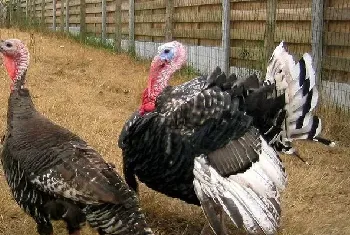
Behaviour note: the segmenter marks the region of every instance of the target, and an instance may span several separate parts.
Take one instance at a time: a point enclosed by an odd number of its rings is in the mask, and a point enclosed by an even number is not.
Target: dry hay
[[[121,151],[116,147],[118,135],[126,119],[139,105],[141,91],[146,84],[149,63],[138,62],[125,55],[116,55],[108,51],[85,46],[68,39],[38,34],[21,33],[15,30],[0,29],[0,38],[20,38],[29,46],[32,54],[30,69],[27,75],[28,86],[32,93],[36,105],[39,110],[54,121],[78,134],[87,141],[109,161],[116,164],[118,172],[121,172]],[[339,147],[331,149],[314,143],[298,143],[300,154],[310,162],[312,166],[306,166],[295,158],[283,156],[289,177],[289,184],[283,196],[283,216],[280,234],[286,235],[307,234],[342,234],[350,234],[350,176],[349,169],[350,161],[349,150],[350,128],[347,119],[343,121],[329,110],[324,113],[326,126],[325,135],[340,141]],[[150,225],[157,234],[179,234],[188,235],[199,234],[205,220],[200,208],[188,205],[178,200],[168,198],[142,186],[140,194],[140,199]],[[24,214],[13,200],[3,174],[0,169],[0,235],[36,234],[35,224],[31,218]],[[0,100],[3,104],[0,108],[0,130],[5,130],[7,102],[9,91],[9,79],[1,67]],[[54,223],[55,235],[67,234],[64,223]],[[88,228],[84,228],[82,235],[97,234]],[[245,234],[240,231],[234,230],[232,234]]]

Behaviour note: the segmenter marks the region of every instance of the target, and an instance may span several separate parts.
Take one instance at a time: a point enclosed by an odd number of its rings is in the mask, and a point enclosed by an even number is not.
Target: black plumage
[[[238,139],[251,130],[258,136],[253,127],[253,117],[246,114],[246,110],[255,100],[246,99],[248,89],[241,80],[238,84],[235,79],[228,80],[218,67],[210,76],[202,76],[181,85],[173,87],[168,86],[157,99],[156,111],[141,116],[137,111],[126,123],[119,137],[119,147],[123,149],[125,178],[127,183],[133,188],[137,190],[135,175],[150,188],[170,196],[175,197],[190,203],[200,205],[194,190],[193,182],[194,178],[193,172],[194,158],[202,154],[206,154],[214,167],[224,175],[244,170],[252,163],[248,156],[254,158],[255,154],[247,155],[247,159],[242,159],[240,167],[234,167],[227,169],[220,168],[216,161],[235,161],[236,159],[231,157],[232,152],[223,155],[223,159],[211,157],[214,151],[218,156],[221,147],[233,145],[232,140]],[[267,88],[263,87],[254,91],[260,99],[265,98],[261,103],[267,103],[267,93],[272,91],[273,87]],[[228,89],[223,88],[222,83],[229,83]],[[217,84],[216,78],[225,79]],[[257,81],[257,76],[247,78]],[[253,80],[245,82],[255,84]],[[234,172],[225,173],[229,169]],[[223,164],[224,168],[230,164]]]
[[[218,234],[223,234],[218,215],[223,209],[236,225],[244,228],[251,233],[274,234],[278,227],[281,213],[279,192],[284,189],[286,182],[286,174],[280,158],[274,149],[281,150],[287,147],[285,143],[290,131],[315,136],[319,134],[321,128],[317,124],[308,129],[295,128],[287,119],[293,115],[304,120],[307,115],[312,116],[311,112],[317,100],[313,94],[318,91],[311,85],[306,93],[303,85],[315,81],[310,61],[305,61],[308,69],[304,70],[298,68],[302,62],[296,65],[291,57],[284,57],[287,53],[282,42],[276,49],[270,61],[268,71],[268,78],[262,85],[255,74],[244,79],[237,79],[235,75],[227,76],[218,68],[208,76],[202,76],[174,87],[165,87],[156,98],[154,110],[146,112],[136,111],[126,122],[120,135],[118,144],[123,153],[125,179],[129,186],[137,190],[136,176],[149,187],[168,196],[180,199],[191,204],[201,205],[213,230]],[[178,42],[171,42],[159,47],[159,53],[152,62],[149,84],[156,84],[158,90],[169,77],[163,77],[170,73],[161,69],[168,67],[172,68],[177,66],[184,50]],[[154,98],[153,88],[149,86],[143,94]],[[308,95],[312,97],[312,108],[307,100]],[[306,113],[295,110],[295,106],[301,107]],[[161,70],[157,76],[156,68],[159,64]],[[144,110],[143,105],[148,103],[143,101],[140,110]],[[180,51],[178,58],[174,53]],[[168,56],[169,49],[172,53]],[[160,80],[158,85],[156,78]]]
[[[102,235],[113,234],[153,234],[146,223],[135,194],[124,182],[111,165],[105,162],[101,156],[82,139],[68,130],[52,122],[37,111],[33,103],[28,89],[23,88],[24,74],[15,80],[8,102],[7,131],[3,143],[1,159],[7,181],[10,187],[15,200],[37,223],[37,230],[40,235],[51,235],[53,230],[50,220],[63,220],[67,223],[67,227],[70,234],[78,234],[80,228],[86,221]],[[24,46],[17,40],[7,40],[14,46]],[[2,53],[6,53],[2,47]]]

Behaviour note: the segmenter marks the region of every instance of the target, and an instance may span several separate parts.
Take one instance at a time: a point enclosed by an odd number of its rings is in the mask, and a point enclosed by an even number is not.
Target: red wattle
[[[139,110],[141,115],[142,115],[147,112],[151,112],[155,110],[155,100],[150,98],[148,95],[148,88],[146,88],[143,93],[142,102],[141,106]]]
[[[6,56],[4,56],[4,64],[7,71],[11,79],[14,80],[16,77],[16,64],[13,58]]]

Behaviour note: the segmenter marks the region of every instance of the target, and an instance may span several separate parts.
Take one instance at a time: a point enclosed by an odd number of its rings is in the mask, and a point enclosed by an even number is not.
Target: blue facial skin
[[[168,61],[168,62],[172,60],[174,56],[174,54],[173,49],[164,49],[160,56],[160,59],[163,61]]]

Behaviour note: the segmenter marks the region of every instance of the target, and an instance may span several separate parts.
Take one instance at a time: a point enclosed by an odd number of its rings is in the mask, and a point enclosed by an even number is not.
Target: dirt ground
[[[39,34],[21,33],[15,30],[0,29],[0,39],[21,38],[31,49],[31,62],[27,77],[28,86],[31,91],[38,110],[55,122],[70,129],[86,140],[109,161],[117,164],[117,169],[121,174],[121,152],[117,145],[117,138],[126,119],[139,106],[141,89],[146,85],[149,63],[136,61],[125,55],[116,55],[108,51],[85,46],[68,39]],[[289,182],[282,199],[283,218],[279,234],[284,235],[310,234],[325,235],[343,235],[350,234],[350,130],[348,118],[340,118],[330,110],[321,113],[325,127],[324,135],[338,141],[337,148],[328,148],[315,143],[298,143],[300,154],[312,164],[306,165],[294,158],[282,155],[289,177]],[[199,234],[205,220],[200,208],[188,205],[178,200],[168,198],[141,185],[140,199],[148,221],[156,234],[183,235],[192,235]],[[1,168],[0,173],[0,235],[36,235],[36,227],[32,219],[23,213],[12,198]],[[0,71],[0,104],[0,134],[5,131],[6,121],[7,100],[9,93],[9,80],[2,65]],[[55,235],[67,234],[63,223],[54,223]],[[81,234],[86,235],[98,234],[86,227]],[[231,234],[240,235],[244,232],[233,229]],[[185,78],[178,76],[176,83]]]

